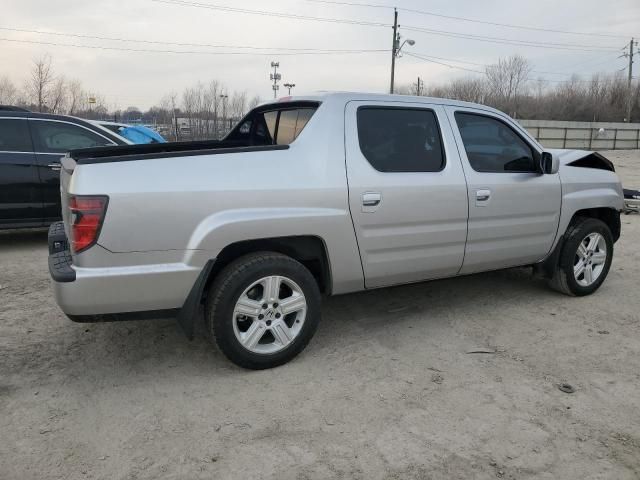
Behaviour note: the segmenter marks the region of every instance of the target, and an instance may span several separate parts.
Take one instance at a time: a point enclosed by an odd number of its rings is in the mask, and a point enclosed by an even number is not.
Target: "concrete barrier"
[[[598,150],[633,149],[640,149],[640,123],[594,122],[583,122],[540,120],[517,120],[520,124],[544,146],[550,148],[560,148]]]

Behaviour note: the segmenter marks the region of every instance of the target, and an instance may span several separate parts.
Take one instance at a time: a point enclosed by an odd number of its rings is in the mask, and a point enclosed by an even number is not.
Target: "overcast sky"
[[[0,76],[6,75],[17,84],[22,85],[33,60],[45,54],[51,54],[56,72],[81,81],[87,89],[105,96],[110,106],[124,107],[134,105],[145,108],[157,103],[163,95],[196,83],[217,79],[233,90],[246,90],[249,96],[258,95],[267,100],[273,95],[269,79],[271,60],[279,61],[284,82],[296,83],[296,94],[320,90],[387,91],[389,83],[390,52],[337,54],[284,55],[283,48],[381,50],[390,49],[392,34],[388,26],[344,24],[235,12],[150,0],[1,0],[0,33]],[[439,57],[441,62],[475,70],[502,57],[518,53],[530,60],[537,72],[532,75],[558,81],[567,79],[572,71],[586,76],[596,71],[613,72],[624,67],[626,59],[617,59],[633,34],[640,38],[640,0],[430,0],[344,0],[349,3],[365,3],[428,11],[433,13],[498,23],[512,24],[602,35],[577,35],[502,27],[420,14],[399,10],[401,34],[417,43],[406,52]],[[239,1],[223,0],[176,0],[185,3],[375,23],[392,24],[393,9],[337,5],[308,0]],[[405,56],[397,62],[396,85],[410,84],[420,75],[428,84],[447,82],[456,77],[478,74]],[[503,44],[407,30],[403,26],[524,41],[552,43],[553,48]],[[226,46],[219,48],[83,38],[83,35],[148,41],[216,45]],[[200,51],[210,53],[186,54],[81,48],[68,45],[93,46],[145,50]],[[80,37],[12,31],[6,28],[72,34]],[[229,55],[230,52],[261,52],[267,55]],[[239,49],[230,47],[267,47],[271,51]],[[25,42],[63,43],[67,46]],[[640,56],[635,65],[640,74]]]

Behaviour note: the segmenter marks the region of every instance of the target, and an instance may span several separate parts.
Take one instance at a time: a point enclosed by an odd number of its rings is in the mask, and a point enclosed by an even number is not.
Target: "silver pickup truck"
[[[614,243],[620,236],[620,211],[624,206],[621,185],[611,162],[596,152],[545,150],[522,127],[499,111],[480,105],[433,98],[367,94],[335,93],[286,99],[251,110],[223,141],[174,143],[75,150],[62,159],[61,188],[64,221],[51,227],[49,237],[49,267],[58,304],[71,319],[80,322],[174,316],[190,338],[203,304],[206,329],[229,359],[242,367],[257,369],[272,367],[290,360],[306,346],[319,324],[322,294],[331,295],[518,266],[533,266],[557,291],[576,296],[591,294],[604,282],[611,264]]]

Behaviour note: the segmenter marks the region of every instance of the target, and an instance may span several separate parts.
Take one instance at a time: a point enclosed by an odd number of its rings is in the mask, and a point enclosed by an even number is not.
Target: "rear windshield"
[[[306,102],[299,104],[286,104],[259,108],[251,112],[230,132],[224,141],[231,141],[246,145],[287,145],[293,142],[304,128],[315,112],[318,107],[317,103]]]

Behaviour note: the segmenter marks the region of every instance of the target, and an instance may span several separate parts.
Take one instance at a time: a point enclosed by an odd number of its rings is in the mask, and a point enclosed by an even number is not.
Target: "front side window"
[[[470,165],[477,172],[536,172],[533,150],[513,129],[501,121],[485,115],[456,112],[455,117]]]
[[[95,147],[109,145],[114,145],[111,141],[82,127],[68,123],[49,121],[41,121],[31,121],[31,125],[36,151],[44,153],[63,153],[75,149]]]
[[[0,119],[0,151],[19,152],[33,152],[33,150],[28,125],[26,120],[12,119]]]
[[[381,172],[436,172],[442,170],[445,160],[441,137],[435,113],[431,110],[410,108],[380,107],[360,107],[357,113],[357,123],[359,143],[361,151],[372,167]]]

